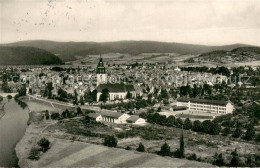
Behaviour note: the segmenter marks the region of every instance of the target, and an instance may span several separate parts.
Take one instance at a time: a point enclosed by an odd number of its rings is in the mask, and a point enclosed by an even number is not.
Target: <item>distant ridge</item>
[[[49,52],[38,48],[30,47],[14,47],[4,46],[0,46],[0,65],[46,65],[57,64],[61,64],[62,62],[60,59],[60,58]]]
[[[141,53],[170,53],[170,52],[182,54],[195,54],[195,55],[204,53],[216,50],[224,50],[229,51],[239,47],[245,47],[250,45],[241,44],[237,44],[220,46],[212,46],[200,45],[177,43],[164,42],[150,41],[127,41],[107,42],[103,42],[99,43],[95,42],[59,42],[43,40],[33,40],[31,41],[22,41],[13,43],[5,44],[1,46],[21,46],[34,47],[42,49],[58,55],[58,57],[64,61],[71,61],[76,59],[75,56],[84,56],[92,54],[117,53],[126,53],[134,55],[137,55]]]

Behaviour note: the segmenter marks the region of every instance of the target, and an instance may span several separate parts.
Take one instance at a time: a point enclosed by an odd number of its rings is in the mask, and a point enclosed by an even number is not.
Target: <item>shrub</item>
[[[194,153],[186,158],[189,160],[197,160],[197,157],[195,153]]]
[[[192,130],[196,132],[201,132],[202,130],[202,125],[200,121],[199,120],[195,120],[193,124],[193,126]]]
[[[184,122],[183,128],[187,130],[192,129],[192,123],[189,118],[186,118]]]
[[[0,102],[3,101],[3,98],[4,97],[0,96]]]
[[[219,155],[216,153],[214,157],[215,159],[212,164],[218,166],[224,166],[225,165],[224,160],[221,153]]]
[[[13,98],[11,97],[13,96],[9,95],[7,97],[9,100]]]
[[[137,149],[135,149],[139,152],[145,152],[145,148],[143,144],[141,143],[139,143],[139,145]]]
[[[252,140],[253,139],[255,135],[255,131],[253,126],[249,126],[251,127],[247,128],[247,131],[246,131],[244,139],[248,140]]]
[[[240,128],[236,128],[236,129],[233,134],[232,137],[237,138],[239,138],[242,134],[243,133],[241,129]]]
[[[29,157],[28,158],[32,160],[38,160],[39,158],[39,156],[40,152],[38,148],[33,148],[30,150]]]
[[[45,152],[49,149],[50,143],[48,139],[44,138],[41,139],[41,140],[36,143],[42,148],[40,149],[44,152]]]
[[[59,119],[60,118],[60,114],[58,113],[52,113],[51,115],[51,119],[54,120]]]
[[[228,127],[227,127],[223,129],[223,131],[222,135],[224,136],[228,136],[231,132],[230,128]]]
[[[164,156],[170,156],[171,154],[170,148],[168,144],[165,142],[161,147],[161,149],[158,153],[159,155]]]
[[[131,150],[131,147],[128,146],[124,149],[127,150]]]
[[[117,139],[113,136],[108,136],[104,138],[104,145],[110,147],[116,147],[117,145]]]

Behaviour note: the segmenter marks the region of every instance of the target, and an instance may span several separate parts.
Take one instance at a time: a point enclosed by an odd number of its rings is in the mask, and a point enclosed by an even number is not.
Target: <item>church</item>
[[[136,92],[134,87],[132,84],[118,83],[108,83],[108,79],[104,65],[102,58],[100,56],[99,64],[98,62],[97,68],[97,72],[96,70],[97,76],[97,102],[99,102],[101,94],[103,89],[108,89],[109,93],[108,101],[121,100],[125,100],[127,96],[128,91],[133,99],[134,98],[136,97]]]

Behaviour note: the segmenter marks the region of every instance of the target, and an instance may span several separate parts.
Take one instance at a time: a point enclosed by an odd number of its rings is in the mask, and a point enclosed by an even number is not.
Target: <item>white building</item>
[[[101,114],[97,113],[90,113],[86,115],[88,116],[96,121],[102,121],[102,117]]]
[[[207,112],[221,114],[225,114],[232,113],[234,109],[234,107],[230,101],[226,101],[208,100],[204,99],[188,98],[177,98],[177,106],[184,106],[188,107],[188,110],[192,111],[203,112]]]
[[[145,119],[138,117],[140,116],[133,115],[131,116],[126,120],[128,124],[129,123],[130,123],[138,125],[144,125],[146,123]]]
[[[110,122],[119,124],[120,123],[126,123],[126,121],[130,116],[130,115],[122,113],[116,112],[107,111],[103,111],[101,112],[102,120],[103,121]]]

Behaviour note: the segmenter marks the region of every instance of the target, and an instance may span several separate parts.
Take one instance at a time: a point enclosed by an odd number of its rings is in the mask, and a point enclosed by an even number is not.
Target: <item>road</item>
[[[92,106],[82,106],[74,105],[58,101],[54,100],[48,99],[43,98],[31,95],[28,95],[30,99],[34,99],[45,102],[50,103],[53,107],[53,104],[64,106],[69,107],[75,108],[79,107],[84,110],[92,110],[98,112],[100,112],[101,108],[100,110],[100,107]]]

